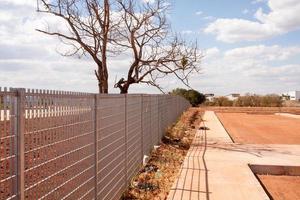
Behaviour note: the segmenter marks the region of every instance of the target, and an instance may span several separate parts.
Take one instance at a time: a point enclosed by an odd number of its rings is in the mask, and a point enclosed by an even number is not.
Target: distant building
[[[286,100],[300,101],[300,91],[292,91],[282,94],[282,97]]]
[[[230,100],[233,101],[239,98],[240,96],[240,94],[234,93],[224,96],[226,97]]]
[[[206,100],[208,101],[212,101],[214,97],[214,94],[205,94]]]

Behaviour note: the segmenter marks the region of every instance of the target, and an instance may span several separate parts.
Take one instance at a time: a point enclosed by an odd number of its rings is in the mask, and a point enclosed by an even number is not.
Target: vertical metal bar
[[[25,122],[24,114],[25,112],[25,89],[17,89],[17,144],[18,148],[17,149],[17,176],[17,185],[18,195],[17,195],[19,200],[24,200],[24,191],[25,187],[24,176],[24,142]]]
[[[10,114],[14,116],[10,118],[10,119],[12,123],[11,130],[14,132],[12,133],[14,136],[13,141],[14,141],[13,149],[13,153],[16,157],[15,156],[14,162],[11,166],[13,167],[13,170],[12,170],[15,176],[17,173],[17,168],[18,164],[17,155],[18,144],[17,131],[17,114],[18,116],[17,110],[18,106],[17,101],[17,92],[16,90],[12,90],[14,93],[12,97],[13,99],[13,103],[11,112],[13,112]],[[14,195],[18,193],[17,178],[14,178],[13,183],[13,193]],[[0,102],[1,104],[1,99]]]
[[[125,171],[126,169],[125,174],[126,186],[127,186],[129,182],[128,177],[128,160],[127,156],[128,158],[127,139],[127,132],[128,134],[127,125],[127,95],[126,93],[124,97],[125,104],[124,108],[125,110]]]
[[[143,108],[143,95],[140,96],[141,102],[141,114],[140,112],[141,116],[140,114],[141,120],[141,159],[143,162],[144,152],[145,154],[144,149],[144,144],[143,137],[144,139],[143,134],[144,134],[143,127],[143,115],[144,117]]]
[[[150,124],[149,129],[152,131],[147,133],[150,134],[151,138],[151,147],[148,151],[150,155],[150,153],[154,144],[153,138],[152,135],[153,137],[152,130],[152,99],[150,95],[148,99],[149,103],[149,107],[150,115],[149,114],[150,118],[150,122],[149,122]]]
[[[94,146],[95,154],[95,178],[95,199],[97,199],[98,193],[97,184],[98,186],[98,180],[97,176],[98,172],[98,140],[98,117],[101,117],[99,116],[98,115],[98,107],[99,97],[96,93],[94,96],[94,132],[95,148]]]
[[[9,165],[10,167],[9,172],[9,176],[11,177],[14,175],[15,171],[15,163],[13,163],[13,157],[11,156],[14,156],[17,148],[16,147],[16,120],[16,100],[15,95],[11,95],[13,96],[10,96],[9,105],[8,112],[9,110],[8,118],[10,123],[9,126],[9,133],[8,131],[9,136],[13,137],[14,138],[9,138],[9,156],[11,157],[9,160]],[[17,193],[14,179],[13,177],[11,187],[12,195],[16,194]],[[13,90],[14,89],[10,88],[10,92],[13,92]],[[1,107],[0,109],[1,111]]]
[[[161,116],[160,112],[161,114],[159,104],[160,104],[160,100],[159,97],[161,97],[157,95],[157,108],[158,118],[157,116],[158,123],[157,128],[158,126],[158,134],[157,132],[158,136],[158,143],[160,143],[161,137],[160,139],[161,129],[161,123],[160,122],[161,118],[160,114]]]

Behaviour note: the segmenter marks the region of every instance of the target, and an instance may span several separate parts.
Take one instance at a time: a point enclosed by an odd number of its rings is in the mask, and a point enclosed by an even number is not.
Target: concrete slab
[[[300,145],[270,145],[248,144],[241,144],[233,143],[223,126],[216,116],[211,110],[204,113],[204,121],[201,125],[209,128],[209,130],[198,130],[187,156],[184,161],[178,178],[174,183],[167,200],[183,200],[181,199],[194,200],[206,199],[209,200],[221,200],[225,199],[229,200],[268,200],[269,198],[251,170],[248,164],[259,165],[281,165],[300,166]]]

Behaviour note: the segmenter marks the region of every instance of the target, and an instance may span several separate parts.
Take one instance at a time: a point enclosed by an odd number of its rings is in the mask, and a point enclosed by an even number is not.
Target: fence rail
[[[181,97],[166,95],[104,95],[43,90],[7,89],[0,89],[0,199],[71,199],[91,199],[110,200],[119,199],[133,176],[138,171],[144,156],[150,153],[153,145],[158,144],[165,131],[190,104]]]

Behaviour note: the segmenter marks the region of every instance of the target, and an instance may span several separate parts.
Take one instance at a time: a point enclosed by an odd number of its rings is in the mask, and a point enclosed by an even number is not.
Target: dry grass
[[[151,154],[148,162],[132,180],[128,189],[123,196],[123,200],[143,199],[144,200],[162,200],[166,199],[171,187],[177,176],[182,163],[195,135],[197,123],[199,126],[201,119],[201,113],[195,109],[190,109],[181,116],[179,121],[174,126],[167,129],[166,136],[163,138],[159,148],[153,150]]]

